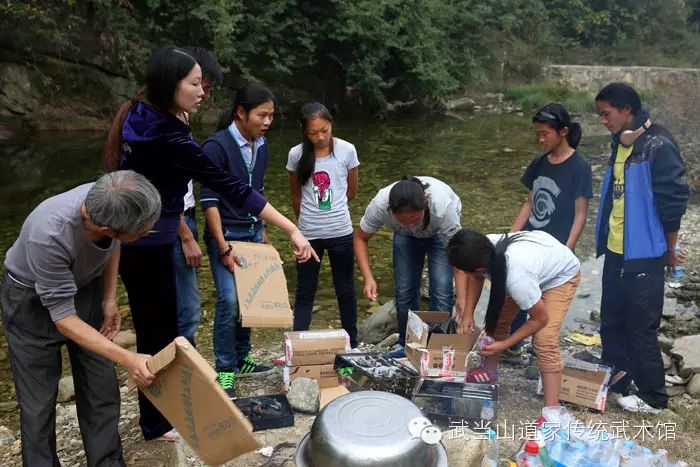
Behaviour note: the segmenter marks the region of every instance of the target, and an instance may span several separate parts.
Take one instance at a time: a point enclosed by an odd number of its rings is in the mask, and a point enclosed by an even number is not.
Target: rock
[[[671,422],[679,423],[683,421],[683,417],[672,410],[668,408],[661,411],[657,416],[659,418],[666,421]]]
[[[664,366],[664,369],[670,369],[673,363],[671,357],[666,354],[662,352],[662,354],[661,354]]]
[[[0,113],[3,115],[25,115],[30,113],[39,106],[39,101],[38,90],[33,87],[29,69],[20,65],[4,63],[0,70],[0,81],[2,92],[0,95]]]
[[[590,321],[596,322],[600,322],[600,310],[598,309],[592,309],[589,316]]]
[[[446,102],[445,105],[446,109],[453,111],[462,112],[469,112],[473,111],[475,106],[475,101],[471,98],[467,97],[463,97]]]
[[[0,426],[0,446],[8,446],[14,444],[17,439],[15,433],[8,428],[4,426]]]
[[[319,386],[317,381],[309,378],[298,378],[293,381],[287,394],[287,397],[294,410],[307,413],[317,413],[319,409]]]
[[[486,453],[487,443],[483,438],[483,435],[473,432],[466,427],[458,426],[443,432],[442,442],[446,449],[449,461],[449,465],[464,467],[480,467],[483,458]]]
[[[676,298],[665,297],[663,307],[662,313],[662,317],[667,318],[672,318],[676,317],[678,312],[677,309],[677,302]]]
[[[380,347],[390,348],[397,344],[399,340],[399,335],[398,333],[394,333],[389,336],[383,340],[378,344],[376,344]]]
[[[678,386],[667,386],[666,389],[667,395],[670,397],[675,397],[684,394],[686,391],[686,387],[681,385],[676,385]]]
[[[75,397],[75,393],[74,384],[72,376],[67,376],[60,379],[58,389],[57,402],[67,402],[73,400]]]
[[[13,401],[0,402],[0,412],[9,412],[17,410],[18,406],[18,402],[13,400]]]
[[[694,374],[691,378],[686,388],[686,392],[692,396],[696,398],[700,398],[700,374]]]
[[[526,368],[525,373],[525,377],[530,380],[538,380],[540,376],[540,372],[538,368],[535,366],[530,366]]]
[[[367,317],[358,328],[358,339],[363,342],[371,344],[375,344],[381,341],[397,330],[397,317],[395,303],[394,299],[392,299],[384,304],[380,310]]]
[[[666,353],[670,352],[673,346],[673,339],[670,338],[664,335],[659,335],[658,338],[659,345],[662,351]]]
[[[127,348],[127,349],[136,345],[136,337],[135,333],[131,330],[124,330],[119,332],[117,336],[114,339],[114,343],[118,345],[123,348]]]
[[[700,335],[694,335],[692,336],[687,336],[676,339],[671,351],[671,355],[680,359],[681,359],[681,370],[685,372],[690,371],[696,373],[700,373]]]

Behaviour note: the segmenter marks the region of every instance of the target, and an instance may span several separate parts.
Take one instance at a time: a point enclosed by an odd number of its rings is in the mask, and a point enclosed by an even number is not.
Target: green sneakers
[[[250,354],[247,354],[244,359],[239,362],[239,368],[238,377],[242,378],[245,377],[263,376],[269,374],[274,371],[274,368],[270,366],[259,364],[254,360]]]
[[[236,373],[227,371],[218,371],[218,382],[221,387],[231,400],[236,399],[236,395],[235,384]]]

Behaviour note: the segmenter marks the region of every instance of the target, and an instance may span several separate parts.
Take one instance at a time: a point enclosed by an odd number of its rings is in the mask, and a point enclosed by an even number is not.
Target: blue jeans
[[[349,335],[352,348],[357,347],[357,308],[354,275],[354,264],[353,233],[342,237],[310,240],[310,243],[321,260],[323,259],[324,249],[328,251],[334,287],[336,293],[342,326]],[[297,263],[297,281],[294,317],[294,331],[301,331],[309,329],[312,317],[312,311],[315,295],[317,290],[320,267],[320,262],[311,260],[304,263]]]
[[[174,248],[174,264],[176,280],[177,294],[177,306],[179,335],[185,337],[195,346],[195,341],[194,337],[200,322],[201,305],[197,279],[198,273],[197,268],[187,266],[181,242],[178,237],[175,243]],[[193,216],[185,215],[183,218],[197,241],[198,235],[196,218]]]
[[[453,279],[453,270],[448,261],[446,250],[447,240],[440,234],[427,238],[420,238],[394,233],[393,240],[393,262],[395,285],[395,297],[399,328],[399,343],[405,346],[405,335],[409,309],[414,310],[420,310],[420,288],[421,276],[426,255],[428,259],[429,285],[429,307],[431,311],[452,311],[454,302]]]
[[[251,329],[240,326],[239,315],[239,309],[235,279],[234,275],[227,269],[220,259],[220,252],[213,237],[207,240],[207,247],[212,274],[215,283],[217,298],[215,310],[215,319],[213,331],[213,340],[216,371],[237,371],[239,367],[239,361],[243,359],[251,349],[250,339],[251,335]],[[262,243],[262,228],[252,231],[234,231],[224,230],[224,238],[229,241],[242,241]]]

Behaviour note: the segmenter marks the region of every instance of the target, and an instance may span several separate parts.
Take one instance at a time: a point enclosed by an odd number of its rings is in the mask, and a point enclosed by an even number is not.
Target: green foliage
[[[595,111],[593,100],[584,92],[577,91],[548,82],[539,81],[534,83],[514,85],[506,88],[504,92],[505,98],[516,101],[524,110],[533,111],[547,103],[557,102],[562,104],[569,112],[590,112]]]
[[[700,0],[317,0],[312,2],[296,0],[272,0],[261,2],[242,0],[28,0],[21,2],[0,0],[0,39],[13,60],[34,61],[37,57],[52,56],[93,65],[114,74],[141,79],[146,59],[153,48],[164,44],[197,45],[212,49],[227,72],[230,85],[236,86],[245,80],[260,80],[277,90],[322,99],[333,105],[353,104],[373,113],[382,113],[397,103],[411,102],[428,107],[470,85],[492,86],[536,79],[544,62],[694,66],[700,63]],[[542,94],[532,89],[525,94]]]

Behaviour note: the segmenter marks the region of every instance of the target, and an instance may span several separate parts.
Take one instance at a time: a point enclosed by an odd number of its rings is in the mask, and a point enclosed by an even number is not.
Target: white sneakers
[[[661,412],[661,410],[653,407],[648,404],[643,400],[636,395],[629,395],[631,396],[618,397],[616,401],[617,405],[623,409],[632,412],[642,413],[657,414]]]

